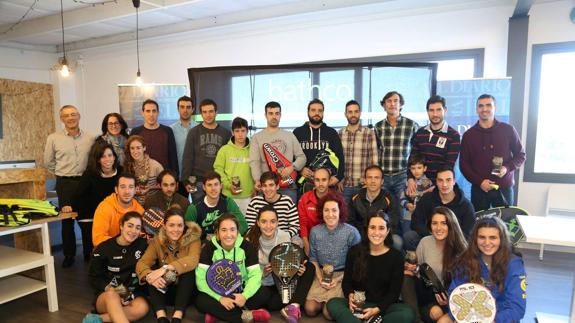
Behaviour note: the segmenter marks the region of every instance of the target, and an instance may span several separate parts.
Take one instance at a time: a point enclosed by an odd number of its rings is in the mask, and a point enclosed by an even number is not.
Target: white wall
[[[575,5],[574,1],[559,1],[547,3],[534,4],[530,12],[530,18],[528,43],[528,56],[527,81],[524,102],[525,109],[523,125],[523,135],[527,130],[527,123],[529,99],[529,78],[531,70],[530,64],[531,60],[531,48],[533,44],[551,43],[558,42],[575,41],[575,24],[569,21],[569,13]],[[535,183],[523,182],[523,169],[520,175],[518,204],[530,211],[532,215],[544,215],[547,192],[550,184],[544,183]],[[524,134],[522,143],[526,144],[526,137]]]

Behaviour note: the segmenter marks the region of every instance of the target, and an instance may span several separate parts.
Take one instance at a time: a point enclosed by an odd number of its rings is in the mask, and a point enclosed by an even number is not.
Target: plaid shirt
[[[377,144],[379,152],[379,163],[385,175],[394,175],[406,171],[407,167],[407,161],[410,154],[411,147],[410,142],[411,138],[419,128],[418,124],[412,120],[402,116],[397,119],[397,124],[395,128],[388,123],[387,118],[375,124],[375,131],[377,140]]]
[[[355,187],[360,185],[363,178],[363,172],[367,167],[378,163],[377,144],[374,131],[359,124],[359,128],[355,131],[350,131],[347,127],[340,129],[339,134],[343,148],[345,158],[344,181],[344,187]]]

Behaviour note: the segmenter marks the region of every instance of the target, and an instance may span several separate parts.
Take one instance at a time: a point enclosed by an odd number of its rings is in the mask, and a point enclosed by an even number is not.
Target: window
[[[575,142],[572,138],[572,128],[575,114],[573,107],[575,103],[572,93],[575,82],[575,41],[565,43],[541,44],[533,46],[527,141],[527,157],[524,180],[532,182],[575,183]]]
[[[438,65],[437,79],[438,81],[449,80],[455,80],[470,79],[474,77],[475,59],[471,58],[467,59],[449,59],[445,60],[435,61]]]

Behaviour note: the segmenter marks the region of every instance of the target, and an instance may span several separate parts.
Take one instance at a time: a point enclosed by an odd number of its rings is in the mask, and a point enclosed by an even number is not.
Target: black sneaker
[[[71,267],[74,263],[75,262],[75,258],[72,256],[66,256],[62,263],[62,267],[65,268]]]

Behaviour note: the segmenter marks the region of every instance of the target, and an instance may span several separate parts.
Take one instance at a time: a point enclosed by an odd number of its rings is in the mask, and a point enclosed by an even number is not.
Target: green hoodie
[[[246,145],[242,148],[241,148],[234,144],[234,137],[232,137],[228,143],[220,148],[218,152],[213,166],[215,171],[221,176],[222,192],[225,196],[232,198],[249,198],[254,188],[254,181],[251,174],[249,155],[249,139],[246,138]],[[237,195],[233,195],[230,190],[231,182],[233,176],[239,177],[240,181],[240,185],[243,191]]]
[[[215,236],[213,236],[210,242],[204,246],[201,252],[199,264],[196,269],[196,284],[199,291],[205,293],[219,301],[222,296],[214,292],[208,285],[206,279],[207,270],[213,262],[222,259],[226,259],[233,260],[237,264],[241,271],[243,287],[242,294],[247,300],[256,293],[261,286],[262,272],[258,260],[258,255],[257,251],[251,243],[245,240],[238,234],[233,249],[228,251],[222,248]]]

